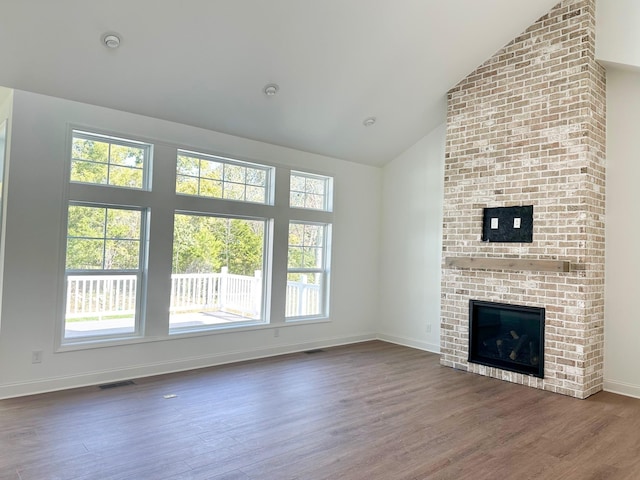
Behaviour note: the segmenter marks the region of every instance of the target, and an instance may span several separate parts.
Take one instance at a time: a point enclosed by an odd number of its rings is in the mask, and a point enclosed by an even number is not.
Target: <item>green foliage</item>
[[[72,146],[71,181],[83,183],[102,184],[133,188],[142,188],[145,157],[145,152],[144,148],[99,141],[74,136]]]
[[[264,203],[266,194],[267,173],[264,169],[254,168],[246,166],[220,162],[207,158],[194,157],[182,154],[177,157],[176,193],[259,203]]]
[[[113,208],[95,207],[79,205],[69,205],[68,216],[66,268],[70,270],[105,269],[125,270],[138,268],[140,254],[141,212],[137,210],[129,210]]]
[[[174,229],[173,273],[196,273],[219,272],[225,265],[232,274],[253,276],[255,271],[263,268],[264,222],[252,220],[178,214],[175,216]],[[139,264],[141,225],[141,212],[137,210],[71,205],[69,209],[66,267],[70,270],[103,269],[137,269]]]
[[[176,214],[174,224],[173,273],[196,273],[219,272],[223,266],[228,267],[229,273],[233,274],[253,276],[255,271],[263,268],[264,222],[252,220],[232,219],[217,217]]]
[[[173,273],[196,273],[219,272],[222,267],[228,267],[228,273],[253,276],[256,270],[263,270],[264,222],[260,221],[180,214],[176,214],[174,225]],[[127,270],[139,268],[142,212],[138,210],[71,205],[69,209],[66,267],[70,270],[105,269]],[[73,137],[71,167],[71,180],[76,182],[142,188],[146,149],[79,136]],[[176,192],[185,194],[242,200],[264,200],[266,173],[262,170],[227,164],[207,159],[178,155]],[[245,182],[252,184],[246,188]]]
[[[222,264],[219,259],[223,246],[214,234],[214,224],[211,217],[201,217],[189,215],[177,214],[174,218],[173,263],[173,273],[199,273],[215,271],[219,271]]]
[[[321,268],[323,260],[324,240],[324,226],[320,225],[299,223],[291,223],[289,229],[289,240],[288,263],[289,268]]]
[[[227,252],[226,251],[227,263],[230,273],[253,276],[255,271],[264,269],[263,268],[264,222],[251,221],[234,219],[225,221],[229,222],[229,227],[226,232]]]

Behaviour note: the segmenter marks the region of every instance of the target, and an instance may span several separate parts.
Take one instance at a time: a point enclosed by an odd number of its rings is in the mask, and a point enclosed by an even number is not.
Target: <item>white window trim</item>
[[[290,207],[295,209],[328,212],[333,212],[333,176],[307,172],[296,170],[291,170],[289,175],[303,177],[311,179],[321,180],[325,183],[324,208],[320,209],[313,209],[305,207],[291,206]],[[307,192],[299,192],[303,194]]]
[[[274,171],[276,167],[271,165],[263,164],[211,154],[182,149],[178,148],[177,155],[182,155],[204,160],[213,161],[226,165],[231,165],[257,169],[265,172],[265,202],[255,202],[219,197],[214,197],[195,194],[189,194],[178,192],[175,194],[184,196],[219,200],[257,205],[274,205]],[[229,183],[247,186],[255,186],[245,183],[241,184],[237,182],[228,182],[223,179],[223,190],[225,183]],[[200,180],[204,177],[197,176],[181,175]],[[176,168],[176,178],[178,174]]]
[[[58,304],[55,351],[62,352],[171,340],[175,339],[280,328],[300,323],[313,324],[330,322],[330,293],[331,234],[327,238],[325,248],[326,276],[324,315],[312,317],[285,317],[285,299],[287,272],[289,222],[323,223],[333,228],[333,210],[324,211],[289,207],[290,174],[294,172],[331,178],[330,189],[327,193],[329,205],[333,205],[335,174],[329,172],[311,171],[262,159],[258,161],[238,155],[212,151],[205,147],[177,143],[102,129],[86,125],[68,124],[64,194],[61,200],[61,245],[66,245],[67,224],[66,219],[68,202],[99,204],[107,206],[146,209],[145,268],[141,293],[140,322],[140,336],[123,338],[85,337],[83,342],[64,343],[64,304],[66,247],[62,251],[59,261]],[[178,211],[186,213],[269,219],[267,223],[269,232],[265,232],[265,279],[269,271],[269,278],[265,280],[264,315],[266,323],[227,326],[173,334],[169,332],[168,298],[165,311],[162,303],[169,292],[161,288],[165,272],[167,285],[171,270],[171,249],[161,237],[165,235],[169,220]],[[149,144],[151,161],[148,167],[148,186],[152,184],[156,191],[106,185],[77,183],[69,181],[72,131],[77,131]],[[177,194],[175,190],[177,156],[179,151],[221,158],[270,168],[272,178],[268,204],[253,203],[224,199]],[[169,252],[166,259],[160,254]],[[147,259],[153,257],[153,266]]]
[[[322,295],[320,307],[320,313],[313,315],[285,316],[285,323],[298,322],[304,322],[310,320],[329,318],[330,300],[330,293],[331,283],[330,279],[332,223],[326,222],[319,222],[296,220],[290,220],[290,224],[292,223],[319,226],[323,226],[323,252],[322,265],[319,267],[287,267],[287,275],[291,273],[317,273],[322,275],[322,282],[321,289]]]
[[[122,138],[118,136],[109,135],[101,133],[94,133],[79,129],[71,129],[71,141],[75,137],[87,140],[94,140],[107,142],[107,143],[144,149],[145,153],[145,163],[142,169],[143,174],[142,185],[140,188],[108,184],[98,184],[86,182],[79,182],[70,179],[70,162],[67,162],[69,170],[65,173],[69,183],[83,185],[88,185],[94,187],[107,187],[121,189],[126,189],[136,191],[150,191],[152,187],[151,182],[152,161],[153,157],[153,144],[148,142]],[[107,165],[113,165],[110,161]],[[75,159],[81,161],[85,161],[82,159]],[[68,158],[72,159],[71,154]],[[87,161],[91,163],[97,163],[95,162]]]
[[[249,319],[228,324],[220,324],[189,327],[171,327],[171,316],[169,316],[169,328],[168,335],[171,337],[182,336],[186,334],[194,334],[211,331],[222,330],[233,330],[243,327],[264,326],[269,324],[270,313],[268,309],[271,280],[270,262],[268,260],[270,253],[270,247],[271,243],[270,238],[272,219],[263,217],[254,217],[213,213],[208,213],[176,210],[174,215],[197,215],[209,217],[258,221],[264,223],[263,250],[262,283],[262,295],[260,307],[260,319]]]
[[[146,296],[147,263],[148,253],[147,249],[148,241],[148,233],[149,213],[148,209],[121,205],[74,201],[69,199],[66,203],[64,229],[64,253],[63,258],[65,263],[63,284],[61,288],[63,292],[62,303],[62,319],[59,338],[60,347],[97,342],[107,342],[113,340],[124,340],[143,337],[144,335]],[[66,269],[66,244],[68,236],[68,208],[73,205],[137,211],[141,213],[139,260],[138,259],[139,269],[113,269],[109,270],[101,269]],[[66,308],[68,281],[69,276],[117,276],[119,275],[136,275],[136,294],[134,322],[133,332],[82,336],[66,338]]]

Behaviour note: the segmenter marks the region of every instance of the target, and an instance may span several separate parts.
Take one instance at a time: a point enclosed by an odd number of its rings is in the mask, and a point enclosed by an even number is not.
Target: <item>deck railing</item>
[[[231,275],[224,266],[220,273],[186,274],[172,274],[171,279],[170,313],[175,314],[198,311],[219,311],[236,314],[248,318],[259,318],[262,304],[262,271],[256,271],[254,276]],[[124,315],[132,315],[136,310],[137,277],[133,275],[69,275],[67,279],[66,319],[96,319]],[[303,275],[300,282],[287,282],[287,298],[286,313],[287,317],[319,314],[320,289],[318,285],[307,283],[307,278]]]
[[[250,318],[254,318],[260,316],[262,291],[262,275],[260,271],[256,271],[253,277],[229,274],[227,267],[222,267],[221,273],[195,274],[173,274],[171,284],[171,302],[170,309],[171,313],[176,313],[200,310],[213,311],[223,311],[237,314]]]
[[[309,284],[306,275],[301,275],[301,280],[297,282],[287,281],[287,300],[285,314],[287,317],[306,316],[316,315],[320,314],[321,302],[320,286],[315,284]]]
[[[69,275],[67,279],[66,302],[66,319],[93,318],[91,319],[120,315],[132,315],[136,309],[136,303],[137,279],[136,275]]]

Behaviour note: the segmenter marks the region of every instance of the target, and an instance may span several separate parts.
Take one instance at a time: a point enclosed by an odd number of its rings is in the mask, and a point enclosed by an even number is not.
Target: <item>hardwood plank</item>
[[[366,342],[308,355],[302,353],[182,373],[136,380],[136,385],[106,390],[87,388],[0,401],[0,480],[140,480],[193,480],[380,479],[384,480],[529,478],[534,479],[636,479],[640,466],[640,401],[604,392],[582,401],[440,366],[438,355],[382,342]],[[167,392],[178,396],[171,399],[162,398]]]

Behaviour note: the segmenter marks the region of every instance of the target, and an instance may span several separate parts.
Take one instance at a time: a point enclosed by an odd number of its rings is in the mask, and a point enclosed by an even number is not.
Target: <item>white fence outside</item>
[[[301,275],[301,281],[297,282],[287,281],[287,287],[286,298],[287,300],[285,313],[286,317],[306,316],[317,315],[321,314],[321,293],[319,285],[307,283],[307,275]]]
[[[171,290],[170,313],[175,314],[203,311],[219,311],[235,314],[247,318],[259,318],[262,304],[262,271],[256,271],[254,277],[229,274],[227,268],[223,267],[221,273],[197,274],[172,274],[171,279]],[[137,279],[135,275],[69,275],[67,279],[66,306],[65,319],[96,318],[134,314],[136,309]],[[307,283],[306,277],[302,276],[301,282],[287,282],[287,294],[286,317],[298,316],[315,315],[320,313],[320,286]]]
[[[171,313],[181,313],[201,310],[210,311],[222,311],[236,314],[250,318],[256,318],[260,316],[262,293],[262,271],[256,271],[254,277],[229,274],[227,267],[222,267],[221,273],[197,274],[173,274],[171,284],[171,302],[170,309]]]
[[[85,276],[79,275],[67,276],[66,305],[66,319],[90,317],[99,317],[119,315],[131,315],[135,313],[136,303],[137,279],[136,275],[89,275]]]

